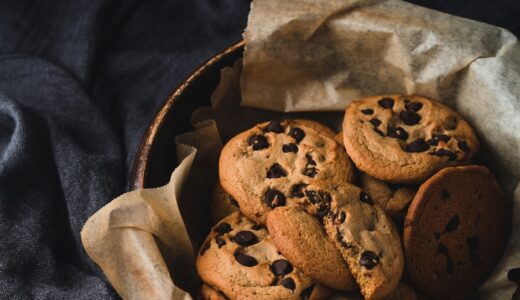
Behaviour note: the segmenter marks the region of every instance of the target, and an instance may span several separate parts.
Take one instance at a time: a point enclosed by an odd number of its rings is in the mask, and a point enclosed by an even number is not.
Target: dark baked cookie
[[[210,211],[211,218],[214,224],[221,220],[225,217],[229,215],[234,212],[239,211],[239,205],[237,201],[227,193],[223,189],[219,182],[215,186],[213,191],[211,204]]]
[[[323,180],[333,183],[341,183],[353,181],[353,170],[349,159],[342,146],[335,141],[333,136],[323,131],[317,131],[304,125],[309,121],[290,120],[280,122],[274,121],[260,124],[251,129],[236,136],[227,143],[221,153],[219,164],[219,175],[222,186],[238,203],[243,214],[261,224],[265,224],[265,214],[276,207],[293,204],[298,204],[302,203],[301,188],[310,183]]]
[[[203,281],[231,299],[310,299],[317,284],[309,277],[305,275],[295,267],[283,256],[277,250],[266,228],[254,223],[236,211],[214,226],[199,252],[196,263],[198,273]]]
[[[417,189],[415,186],[407,185],[386,183],[363,172],[360,172],[360,187],[373,199],[380,205],[383,210],[395,220],[402,222],[407,211],[408,206],[412,200],[415,194]]]
[[[282,254],[296,267],[304,273],[319,282],[337,290],[350,291],[358,289],[357,285],[348,267],[341,254],[336,247],[324,231],[322,224],[317,219],[310,215],[301,208],[296,206],[277,207],[267,215],[267,228],[272,237],[274,243]]]
[[[443,169],[422,184],[413,200],[406,216],[403,240],[408,274],[417,287],[431,297],[442,299],[457,299],[468,295],[489,273],[496,264],[503,251],[508,233],[508,217],[501,191],[489,169],[479,166],[463,166],[461,167],[450,167]]]
[[[306,186],[304,190],[305,196],[313,203],[318,203],[317,205],[326,207],[327,213],[323,219],[325,229],[330,238],[334,240],[336,246],[340,251],[361,290],[362,295],[367,299],[379,299],[390,295],[398,285],[402,274],[404,261],[400,237],[395,226],[392,221],[378,205],[378,204],[360,189],[350,184],[330,185],[325,183]]]
[[[476,135],[467,122],[456,112],[439,102],[416,96],[387,95],[387,96],[368,97],[352,103],[347,108],[343,125],[343,135],[346,151],[353,161],[357,168],[376,178],[386,181],[397,183],[420,183],[440,169],[448,165],[467,163],[478,149],[479,145]]]

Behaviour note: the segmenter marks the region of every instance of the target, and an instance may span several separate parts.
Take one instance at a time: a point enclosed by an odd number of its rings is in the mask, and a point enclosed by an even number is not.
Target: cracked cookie
[[[346,150],[357,168],[376,178],[386,181],[397,183],[420,183],[445,166],[467,163],[480,146],[473,130],[461,115],[439,102],[418,96],[389,95],[369,97],[351,103],[347,109],[343,124],[343,138]]]
[[[274,243],[282,254],[296,267],[304,273],[319,282],[336,290],[351,291],[358,289],[357,285],[348,267],[341,254],[325,232],[321,223],[314,217],[310,215],[301,208],[296,206],[286,206],[282,207],[278,207],[267,214],[267,227]]]
[[[489,273],[496,264],[503,251],[508,233],[506,206],[500,189],[493,175],[484,166],[465,166],[444,168],[421,185],[409,208],[405,221],[403,240],[408,274],[417,287],[432,298],[451,299],[467,296]]]
[[[315,124],[313,128],[307,126],[310,121],[302,120],[291,120],[287,121],[273,121],[260,124],[232,138],[223,148],[219,162],[219,175],[222,186],[238,203],[243,214],[261,224],[265,224],[265,214],[274,208],[280,206],[302,203],[301,188],[310,183],[323,180],[333,183],[344,183],[353,181],[353,169],[350,161],[342,146],[334,140],[334,136],[323,130],[317,131]]]
[[[306,186],[303,192],[307,198],[316,198],[313,200],[309,199],[310,202],[317,202],[326,207],[327,212],[324,216],[323,221],[325,230],[340,251],[359,287],[363,296],[367,299],[379,299],[390,295],[396,288],[400,280],[404,265],[404,261],[400,237],[395,226],[392,221],[378,205],[374,200],[360,189],[348,183],[335,185],[330,185],[326,183]]]
[[[283,256],[277,250],[266,228],[255,223],[243,216],[239,212],[235,212],[214,226],[199,252],[196,263],[196,267],[199,275],[203,281],[230,299],[317,299],[312,295],[321,291],[318,284],[295,267]]]

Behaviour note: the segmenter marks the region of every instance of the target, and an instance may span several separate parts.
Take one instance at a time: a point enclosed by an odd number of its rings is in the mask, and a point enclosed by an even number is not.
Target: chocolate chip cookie
[[[485,167],[477,166],[445,167],[421,185],[409,208],[405,221],[403,240],[408,274],[417,287],[431,297],[442,299],[452,299],[467,296],[489,273],[496,264],[503,251],[508,234],[508,216],[501,191],[493,175]]]
[[[417,189],[415,186],[398,184],[386,183],[365,173],[361,172],[360,177],[360,187],[373,199],[378,203],[381,208],[396,221],[402,221],[406,215],[407,209],[415,194]]]
[[[349,159],[343,148],[335,141],[333,136],[306,126],[304,122],[295,120],[281,122],[275,121],[263,123],[232,138],[224,147],[221,153],[219,164],[219,175],[222,186],[238,203],[243,214],[261,224],[265,224],[266,213],[275,207],[302,203],[301,188],[308,184],[316,181],[325,180],[332,183],[341,183],[353,181],[353,169]]]
[[[317,281],[337,290],[348,291],[356,290],[358,287],[346,263],[343,259],[341,254],[325,232],[322,225],[317,219],[310,215],[301,208],[296,206],[285,206],[276,208],[267,214],[267,228],[272,237],[274,243],[281,253],[296,267],[304,273]]]
[[[235,199],[225,192],[219,182],[215,185],[212,196],[212,200],[210,210],[211,218],[214,224],[218,222],[227,216],[234,212],[239,211],[239,204]]]
[[[384,300],[416,300],[418,299],[416,294],[412,287],[411,287],[406,284],[401,282],[397,287],[395,291],[390,295],[384,298]],[[331,296],[328,300],[364,300],[360,293],[355,292],[353,293],[336,293]]]
[[[381,299],[391,294],[396,288],[400,280],[403,271],[404,261],[400,237],[394,224],[374,200],[360,189],[350,184],[335,185],[331,186],[326,183],[309,185],[304,190],[306,197],[324,199],[330,207],[323,220],[325,229],[330,238],[335,242],[360,288],[362,295],[367,299]]]
[[[316,282],[296,268],[283,256],[277,250],[266,228],[251,221],[236,211],[214,226],[199,252],[196,263],[196,267],[199,275],[204,282],[231,299],[311,299]]]
[[[448,165],[462,164],[468,162],[479,147],[477,137],[468,123],[463,119],[461,115],[439,102],[418,96],[390,95],[386,96],[368,97],[351,103],[346,111],[343,126],[343,137],[346,150],[357,168],[376,178],[386,181],[397,183],[420,183],[440,169]]]

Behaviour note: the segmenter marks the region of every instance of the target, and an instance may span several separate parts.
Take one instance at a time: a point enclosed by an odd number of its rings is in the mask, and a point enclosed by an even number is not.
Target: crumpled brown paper
[[[388,93],[419,94],[444,101],[467,118],[477,131],[482,145],[477,162],[486,165],[495,173],[507,199],[512,203],[513,220],[511,237],[503,257],[493,273],[479,289],[481,299],[510,299],[515,286],[506,279],[507,269],[520,266],[520,90],[520,47],[516,38],[505,30],[477,22],[444,14],[400,1],[297,0],[254,0],[245,36],[247,44],[243,70],[240,61],[232,68],[223,69],[221,82],[212,99],[212,107],[198,109],[192,116],[195,131],[178,137],[179,167],[173,172],[169,185],[156,189],[134,191],[120,196],[101,209],[88,220],[82,232],[82,239],[87,252],[103,270],[120,295],[126,299],[191,299],[188,290],[195,297],[198,283],[193,265],[196,251],[209,225],[206,218],[210,191],[216,179],[216,162],[222,143],[235,134],[259,122],[282,116],[312,118],[339,130],[344,109],[352,100],[362,96]]]

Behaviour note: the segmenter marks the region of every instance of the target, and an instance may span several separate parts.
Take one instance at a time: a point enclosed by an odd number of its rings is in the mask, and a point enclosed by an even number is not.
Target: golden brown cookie
[[[230,140],[223,148],[219,162],[219,175],[222,186],[238,203],[243,214],[261,224],[265,224],[265,214],[275,207],[301,203],[300,191],[301,187],[312,182],[324,180],[334,183],[352,182],[353,178],[353,169],[350,161],[342,146],[337,143],[332,135],[328,135],[323,131],[317,131],[297,120],[279,122],[275,121],[260,124],[251,129],[241,133]]]
[[[496,264],[503,251],[508,234],[508,215],[501,191],[493,175],[484,166],[465,166],[444,168],[421,185],[407,213],[403,238],[408,273],[415,286],[431,297],[441,299],[456,299],[466,296],[483,281]]]
[[[272,237],[273,241],[281,253],[296,267],[304,273],[317,281],[334,289],[345,291],[350,291],[358,289],[357,285],[339,251],[324,231],[322,225],[317,219],[310,215],[301,208],[296,206],[286,206],[276,208],[267,214],[267,227]]]
[[[382,299],[385,300],[418,300],[417,296],[414,290],[409,286],[401,282],[397,287],[395,291],[390,295]],[[328,300],[363,300],[364,298],[357,291],[352,293],[336,293],[331,296]]]
[[[465,163],[469,161],[479,147],[477,137],[468,123],[463,119],[461,115],[439,102],[418,96],[389,95],[369,97],[351,103],[346,110],[343,126],[343,135],[346,151],[353,161],[357,168],[376,178],[386,181],[397,183],[420,183],[445,166]]]

